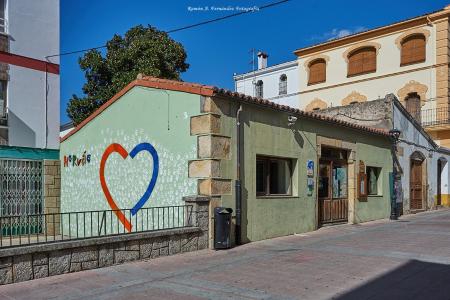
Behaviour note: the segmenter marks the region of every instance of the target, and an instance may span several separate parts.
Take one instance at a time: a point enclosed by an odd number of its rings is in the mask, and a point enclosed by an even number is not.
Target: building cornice
[[[339,87],[353,84],[374,80],[400,75],[415,72],[430,69],[437,68],[442,66],[446,66],[450,65],[450,63],[442,63],[440,64],[435,64],[417,68],[402,71],[381,75],[373,76],[366,78],[354,80],[342,83],[321,87],[313,89],[300,91],[299,94],[305,94],[318,91],[323,90]]]
[[[303,57],[312,54],[314,54],[343,46],[354,43],[362,42],[368,40],[378,37],[382,35],[389,34],[419,26],[427,25],[432,23],[449,17],[450,13],[450,8],[447,7],[442,10],[409,19],[392,24],[376,28],[329,41],[295,50],[293,53],[299,57]]]
[[[248,72],[246,73],[234,75],[233,78],[235,81],[244,79],[253,78],[251,77],[262,75],[268,73],[274,72],[288,68],[295,67],[299,64],[297,60],[292,60],[294,61],[290,61],[275,65],[262,69]]]

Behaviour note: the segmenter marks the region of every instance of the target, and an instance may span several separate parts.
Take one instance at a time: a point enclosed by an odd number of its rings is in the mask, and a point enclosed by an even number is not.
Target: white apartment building
[[[59,81],[59,56],[48,58],[45,57],[59,53],[59,0],[0,0],[0,84],[1,88],[0,113],[3,120],[0,132],[1,139],[3,145],[43,149],[59,149],[59,100],[60,96]]]
[[[253,96],[257,96],[277,103],[296,107],[298,106],[299,74],[296,60],[290,61],[268,67],[268,55],[262,52],[258,52],[258,69],[254,71],[243,74],[236,75],[233,77],[235,82],[235,90],[240,93]]]
[[[43,218],[36,218],[34,224],[25,223],[26,218],[16,218],[14,222],[6,223],[11,217],[45,213],[58,211],[60,190],[59,153],[60,94],[59,57],[54,55],[60,52],[60,34],[59,27],[60,10],[59,0],[0,0],[0,225],[0,232],[5,233],[18,234],[42,232],[44,227]]]

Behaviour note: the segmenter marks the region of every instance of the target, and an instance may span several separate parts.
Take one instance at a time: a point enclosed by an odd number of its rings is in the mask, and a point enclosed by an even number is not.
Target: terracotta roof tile
[[[159,89],[165,89],[174,91],[178,91],[206,96],[220,96],[229,98],[247,103],[260,105],[269,108],[292,113],[303,117],[341,125],[345,127],[351,128],[379,135],[390,136],[387,130],[358,125],[331,117],[318,114],[311,112],[307,112],[288,106],[279,104],[260,98],[247,95],[213,86],[199,84],[158,78],[149,76],[138,76],[138,78],[129,84],[105,103],[92,114],[61,139],[62,142],[74,134],[88,123],[135,86],[141,86]]]

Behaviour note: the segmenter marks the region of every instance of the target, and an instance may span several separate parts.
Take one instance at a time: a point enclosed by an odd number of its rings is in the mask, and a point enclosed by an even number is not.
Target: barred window
[[[287,93],[287,78],[286,74],[282,74],[280,77],[279,82],[279,95],[286,95]]]
[[[308,84],[310,85],[325,82],[326,80],[326,61],[323,59],[316,59],[309,64],[309,75]]]
[[[405,65],[417,63],[424,62],[426,58],[426,41],[424,35],[420,34],[421,35],[413,35],[406,38],[401,42],[401,65]]]
[[[256,97],[261,98],[263,98],[263,82],[262,80],[258,80],[255,87],[255,91]]]
[[[350,53],[348,57],[348,76],[352,76],[374,72],[376,72],[376,49],[373,47],[365,47],[356,50]]]
[[[6,0],[0,0],[0,32],[6,32],[6,27],[5,14]]]

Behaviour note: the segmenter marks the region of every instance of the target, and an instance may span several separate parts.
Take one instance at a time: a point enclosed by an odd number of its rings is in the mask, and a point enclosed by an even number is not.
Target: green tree
[[[189,66],[186,62],[187,55],[183,46],[169,37],[168,34],[151,26],[146,27],[139,25],[128,30],[123,37],[116,34],[106,45],[106,55],[97,50],[91,50],[85,53],[79,60],[79,65],[85,74],[86,82],[83,87],[84,97],[73,95],[68,104],[67,114],[75,124],[79,124],[99,107],[129,83],[136,78],[139,73],[151,76],[175,80],[180,80],[180,73],[186,71]]]

